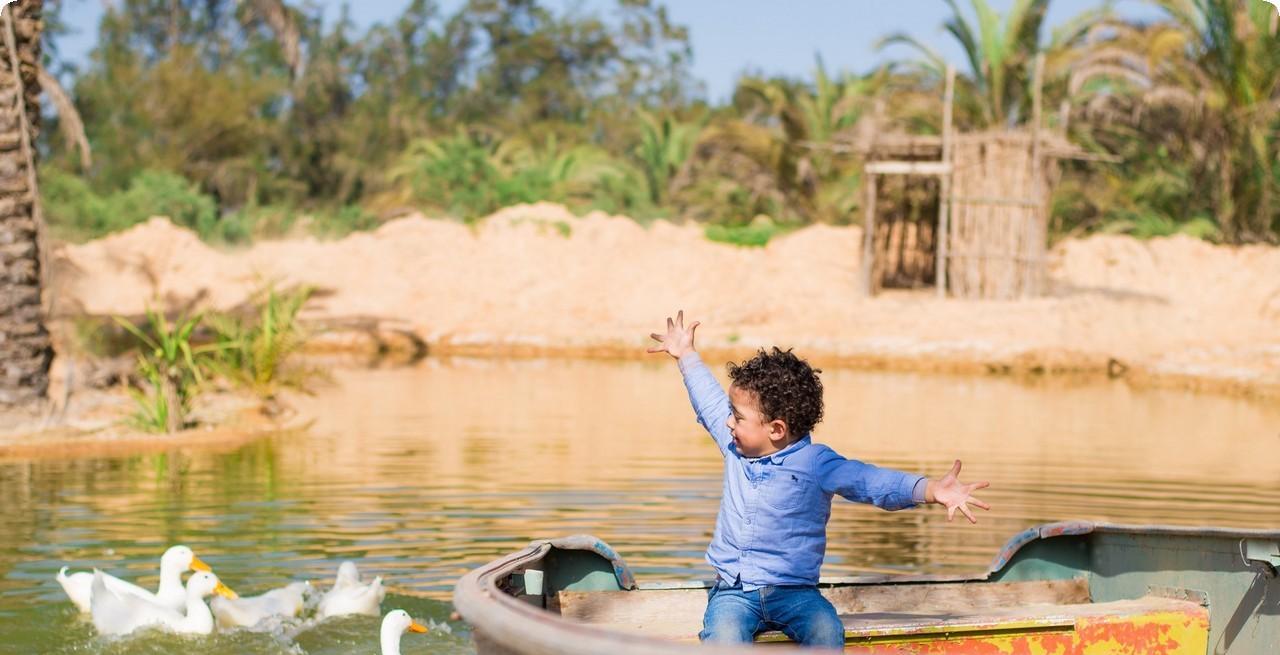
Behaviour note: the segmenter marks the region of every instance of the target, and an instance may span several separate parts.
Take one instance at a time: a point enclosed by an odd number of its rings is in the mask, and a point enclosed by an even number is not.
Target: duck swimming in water
[[[317,618],[322,619],[337,616],[356,614],[375,616],[380,615],[380,605],[386,593],[380,576],[367,584],[362,582],[357,568],[354,562],[346,561],[340,565],[333,587],[323,595],[317,610]]]
[[[153,592],[106,573],[102,573],[106,587],[119,595],[130,595],[176,610],[181,610],[186,604],[186,592],[181,577],[183,573],[193,570],[208,572],[212,569],[197,557],[189,547],[178,545],[165,550],[160,562],[160,579],[157,591]],[[69,567],[64,566],[55,577],[71,601],[84,613],[91,612],[91,595],[94,573],[87,572],[67,573]]]
[[[212,572],[196,572],[188,581],[185,591],[185,613],[129,594],[117,594],[107,586],[104,575],[95,569],[92,580],[91,595],[91,614],[94,625],[102,635],[122,635],[147,626],[159,626],[175,632],[193,634],[210,634],[214,628],[214,619],[203,598],[215,593],[228,598],[236,598],[235,593],[220,582]]]
[[[382,622],[380,635],[382,655],[401,655],[400,646],[401,636],[408,631],[419,633],[428,633],[427,628],[413,620],[407,612],[397,609],[388,613]]]
[[[303,610],[306,604],[306,597],[314,592],[309,582],[294,582],[284,587],[271,590],[259,595],[234,599],[215,596],[210,602],[210,606],[219,627],[225,628],[238,627],[253,627],[265,619],[275,616],[290,618],[298,616]]]

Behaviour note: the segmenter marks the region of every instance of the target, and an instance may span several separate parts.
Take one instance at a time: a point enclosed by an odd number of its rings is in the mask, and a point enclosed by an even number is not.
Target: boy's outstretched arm
[[[733,440],[727,425],[727,420],[731,413],[730,401],[720,384],[702,361],[694,346],[694,333],[700,323],[695,321],[685,328],[682,309],[674,319],[667,317],[667,330],[665,334],[653,333],[649,335],[660,344],[646,349],[650,353],[667,353],[676,359],[698,421],[710,434],[723,454],[727,454]]]
[[[973,505],[985,510],[991,509],[988,504],[972,496],[972,491],[990,486],[986,481],[968,484],[958,481],[961,464],[957,459],[949,474],[938,480],[844,458],[829,449],[819,467],[823,489],[829,493],[838,494],[853,502],[868,503],[887,510],[899,510],[922,504],[938,504],[946,506],[949,522],[959,510],[972,522],[977,522],[968,505]]]

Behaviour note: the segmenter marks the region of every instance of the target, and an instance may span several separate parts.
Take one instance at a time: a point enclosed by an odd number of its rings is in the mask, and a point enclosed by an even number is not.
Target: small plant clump
[[[130,389],[137,408],[130,421],[136,427],[149,431],[173,433],[186,427],[192,399],[205,378],[202,372],[210,360],[212,348],[208,346],[194,347],[191,342],[193,333],[201,323],[202,316],[186,317],[170,322],[160,311],[150,310],[146,313],[146,323],[142,328],[116,316],[117,321],[138,340],[141,350],[137,357],[136,373],[144,382],[142,389]]]
[[[130,391],[137,408],[128,422],[145,431],[173,433],[190,426],[189,418],[193,400],[212,379],[216,378],[250,391],[261,399],[267,414],[279,413],[279,391],[288,388],[306,392],[312,380],[325,374],[322,370],[294,362],[310,335],[297,318],[313,290],[303,289],[282,293],[268,288],[254,304],[254,313],[243,317],[227,314],[200,314],[171,321],[160,311],[148,310],[145,323],[141,327],[119,316],[114,319],[136,339],[139,349],[135,371],[138,382]],[[207,342],[193,343],[202,336]]]
[[[261,293],[256,303],[256,314],[244,318],[227,314],[210,316],[209,324],[216,335],[217,345],[213,368],[223,378],[254,393],[266,401],[274,404],[280,391],[287,388],[306,392],[311,379],[324,375],[322,371],[292,362],[305,345],[310,335],[298,320],[299,313],[313,293],[313,289],[305,288],[282,293],[270,288]]]

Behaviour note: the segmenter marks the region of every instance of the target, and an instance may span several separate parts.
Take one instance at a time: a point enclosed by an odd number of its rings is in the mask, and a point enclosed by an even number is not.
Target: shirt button
[[[746,524],[749,525],[753,522],[752,521],[749,517],[745,521]]]

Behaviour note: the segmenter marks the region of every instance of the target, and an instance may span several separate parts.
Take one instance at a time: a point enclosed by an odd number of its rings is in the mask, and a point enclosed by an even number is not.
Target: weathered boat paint
[[[1203,655],[1207,652],[1208,610],[1194,605],[1181,609],[1148,613],[1138,617],[1113,615],[1085,618],[1063,624],[1048,620],[1037,621],[976,623],[961,630],[932,634],[914,630],[890,631],[867,637],[847,637],[844,652],[862,655],[874,655],[889,652],[909,655]]]

